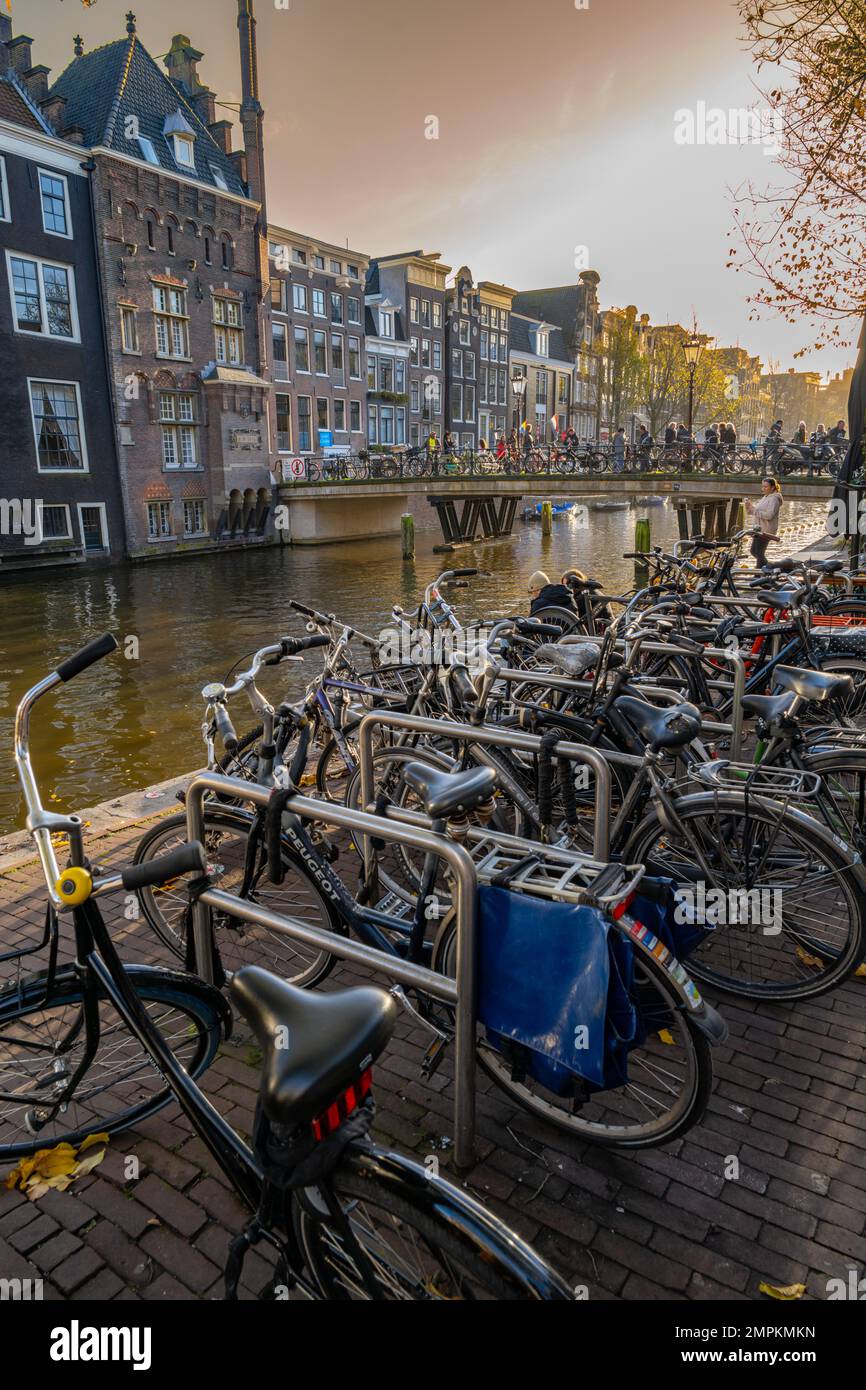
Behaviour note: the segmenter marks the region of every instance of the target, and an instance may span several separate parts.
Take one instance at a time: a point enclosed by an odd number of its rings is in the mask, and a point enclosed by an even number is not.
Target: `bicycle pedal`
[[[428,1079],[432,1077],[438,1069],[450,1040],[447,1036],[441,1034],[433,1039],[423,1057],[420,1070],[423,1078]]]

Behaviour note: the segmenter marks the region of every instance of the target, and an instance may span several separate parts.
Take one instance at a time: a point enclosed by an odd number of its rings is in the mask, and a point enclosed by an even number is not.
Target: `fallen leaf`
[[[762,1281],[759,1285],[759,1291],[766,1294],[774,1299],[782,1301],[791,1301],[799,1299],[804,1295],[807,1287],[803,1284],[795,1284],[788,1286],[778,1287]]]
[[[667,1045],[675,1045],[675,1040],[668,1029],[659,1030],[658,1037],[661,1042]]]

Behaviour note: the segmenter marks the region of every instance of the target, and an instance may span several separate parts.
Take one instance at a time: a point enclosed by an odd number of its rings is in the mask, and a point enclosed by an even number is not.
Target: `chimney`
[[[192,98],[192,104],[200,120],[209,127],[216,121],[215,94],[208,88],[200,87]]]
[[[182,87],[187,95],[192,96],[201,85],[196,66],[203,56],[202,52],[193,48],[188,37],[177,33],[173,38],[170,50],[164,60],[170,78],[175,85]]]
[[[72,125],[65,128],[62,133],[62,138],[70,143],[83,146],[85,143],[85,131],[83,127],[76,125]]]
[[[7,49],[13,70],[21,77],[32,67],[32,51],[33,39],[27,36],[23,35],[7,40]]]
[[[41,104],[48,96],[48,77],[51,69],[43,64],[32,67],[22,75],[29,95],[37,104]]]
[[[242,84],[241,123],[244,136],[244,143],[247,159],[247,182],[251,198],[261,204],[261,222],[263,227],[268,226],[265,199],[265,179],[263,125],[264,113],[259,99],[256,30],[256,23],[253,11],[253,0],[238,0],[241,73]]]
[[[232,156],[232,123],[224,119],[219,121],[209,123],[210,132],[216,142],[226,155]]]
[[[248,171],[247,155],[245,151],[240,150],[232,152],[229,156],[237,174],[241,181],[245,184],[247,183]]]
[[[39,102],[41,112],[56,131],[60,132],[64,122],[67,99],[59,95],[47,96]]]
[[[13,33],[11,16],[3,13],[0,17],[0,45],[6,45],[12,39]],[[0,53],[0,70],[6,65],[6,53]]]

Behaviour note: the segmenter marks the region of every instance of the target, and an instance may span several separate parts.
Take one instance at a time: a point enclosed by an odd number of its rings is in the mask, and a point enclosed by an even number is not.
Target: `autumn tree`
[[[729,263],[758,277],[758,287],[749,300],[757,317],[763,309],[773,311],[791,324],[811,323],[816,341],[803,344],[797,356],[832,343],[849,344],[866,305],[866,8],[862,0],[738,0],[738,8],[762,83],[762,97],[770,109],[776,134],[777,183],[760,188],[751,183],[737,191],[735,215],[739,234]]]

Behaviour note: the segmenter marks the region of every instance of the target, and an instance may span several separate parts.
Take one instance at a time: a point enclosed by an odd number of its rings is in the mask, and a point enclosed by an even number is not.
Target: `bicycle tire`
[[[336,958],[324,950],[308,947],[290,937],[275,933],[214,913],[216,938],[225,970],[234,971],[243,964],[258,964],[301,988],[312,988],[326,978],[336,963]],[[284,843],[283,862],[287,874],[282,886],[269,883],[261,866],[254,879],[252,900],[321,929],[346,934],[339,912],[302,861]],[[249,814],[227,806],[207,804],[204,809],[204,844],[210,860],[221,854],[224,878],[215,886],[222,887],[241,880],[244,842],[254,821]],[[186,904],[185,886],[175,893],[172,881],[160,887],[139,890],[138,899],[147,922],[176,958],[184,959],[187,948],[181,922]],[[145,832],[135,849],[134,864],[148,863],[187,839],[187,819],[183,813],[158,821]],[[230,835],[236,838],[236,850],[224,838]]]
[[[196,977],[142,965],[125,966],[127,979],[145,1005],[150,1002],[183,1014],[183,1022],[174,1030],[184,1067],[195,1080],[212,1062],[227,1028],[223,1026],[226,1013],[217,990]],[[72,965],[58,971],[49,1005],[44,1003],[47,971],[0,993],[0,1089],[8,1090],[13,1064],[6,1060],[6,1049],[16,1049],[14,1028],[17,1021],[28,1019],[28,1031],[43,1043],[53,1035],[47,1016],[57,1010],[80,1010],[83,1000],[82,984]],[[175,1097],[167,1087],[149,1101],[137,1101],[112,1116],[99,1107],[86,1119],[83,1101],[76,1092],[58,1123],[25,1138],[7,1139],[5,1102],[0,1101],[0,1161],[12,1161],[61,1142],[78,1145],[90,1134],[101,1132],[111,1134],[128,1129],[161,1110]],[[141,1077],[141,1047],[99,985],[97,998],[107,1005],[115,1025],[101,1033],[100,1043],[111,1038],[110,1069],[115,1082],[128,1087],[133,1076]],[[118,1027],[127,1031],[128,1040],[137,1049],[128,1076],[118,1074]],[[92,1076],[100,1055],[99,1050],[79,1086]],[[72,1021],[60,1022],[59,1015],[54,1030],[67,1033]],[[103,1083],[95,1091],[102,1102],[111,1094]],[[41,1075],[51,1070],[47,1061],[43,1060]],[[150,1063],[154,1075],[159,1076],[156,1066]],[[26,1053],[21,1040],[16,1047]]]
[[[757,796],[750,797],[747,816],[743,794],[738,791],[711,791],[692,793],[678,800],[675,811],[681,822],[706,820],[708,828],[700,839],[709,871],[704,886],[726,890],[737,887],[723,867],[744,858],[734,847],[748,822],[770,828],[773,845],[778,844],[784,824],[795,851],[814,873],[816,883],[826,889],[830,875],[841,884],[836,905],[828,904],[829,921],[841,926],[843,906],[847,907],[848,928],[841,943],[817,937],[805,881],[790,888],[782,899],[783,930],[769,934],[761,924],[744,924],[747,933],[753,925],[760,925],[761,963],[773,940],[789,940],[799,976],[793,980],[759,980],[733,976],[734,949],[730,937],[732,926],[716,927],[690,955],[686,965],[695,979],[734,996],[777,1002],[816,998],[851,976],[863,957],[866,873],[854,852],[809,815]],[[633,831],[622,851],[624,862],[652,863],[679,886],[693,891],[702,871],[694,867],[694,849],[688,845],[685,861],[676,859],[677,845],[654,806]],[[805,912],[807,925],[796,928],[793,915],[785,928],[784,913]],[[819,976],[807,957],[825,959],[828,968]],[[778,953],[766,962],[766,972],[779,962]],[[721,969],[724,956],[731,963],[727,974]]]

